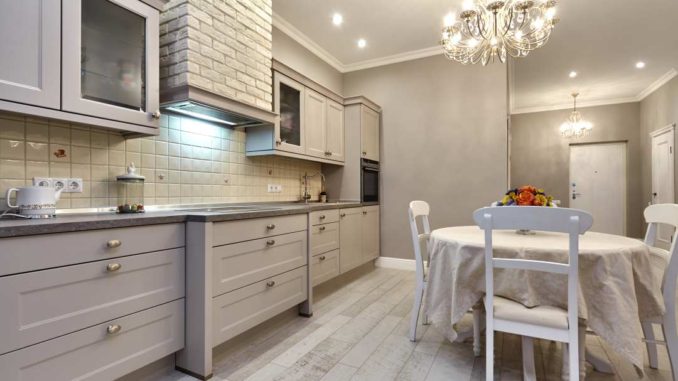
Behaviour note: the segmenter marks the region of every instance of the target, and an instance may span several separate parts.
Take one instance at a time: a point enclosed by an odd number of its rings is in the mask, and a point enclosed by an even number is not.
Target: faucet
[[[302,177],[302,179],[304,186],[304,191],[302,197],[302,201],[303,199],[304,203],[308,203],[308,200],[312,198],[309,192],[309,186],[308,181],[309,179],[319,175],[321,179],[321,191],[323,191],[325,186],[325,177],[323,173],[321,172],[309,176],[307,172],[306,171]]]

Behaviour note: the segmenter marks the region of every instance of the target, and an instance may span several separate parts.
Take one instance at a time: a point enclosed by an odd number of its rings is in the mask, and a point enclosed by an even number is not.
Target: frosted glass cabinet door
[[[159,18],[156,10],[137,0],[73,0],[63,2],[63,110],[152,127],[158,126],[159,66]]]
[[[61,0],[0,0],[0,78],[0,100],[10,101],[56,109],[60,108],[60,50]]]
[[[284,151],[302,154],[305,154],[305,90],[304,86],[289,78],[274,71],[274,111],[280,115],[279,120],[276,124],[276,135],[275,148]]]

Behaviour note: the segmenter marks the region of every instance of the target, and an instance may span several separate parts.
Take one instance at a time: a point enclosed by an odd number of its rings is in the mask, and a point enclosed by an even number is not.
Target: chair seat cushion
[[[539,306],[531,308],[526,307],[520,303],[501,297],[494,295],[494,318],[498,319],[559,329],[568,329],[568,322],[567,311],[557,307],[549,306]]]

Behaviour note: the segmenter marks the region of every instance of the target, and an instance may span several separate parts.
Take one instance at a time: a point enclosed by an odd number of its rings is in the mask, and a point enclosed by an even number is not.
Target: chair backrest
[[[676,284],[678,280],[678,255],[675,255],[678,248],[676,241],[678,240],[678,204],[655,204],[647,207],[644,212],[644,216],[648,226],[645,238],[645,243],[650,246],[655,246],[657,234],[659,229],[659,224],[671,225],[675,230],[669,252],[669,264],[665,272],[662,288],[663,296],[665,301],[671,301],[675,300],[676,292]]]
[[[431,232],[428,218],[430,211],[430,207],[428,203],[424,201],[416,200],[409,203],[409,219],[416,264],[416,275],[417,281],[423,281],[425,276],[424,267],[424,260],[428,261],[428,241]],[[420,233],[418,228],[417,219],[420,219],[423,231],[423,233]],[[422,253],[422,244],[425,249],[425,253]]]
[[[556,208],[521,206],[505,206],[501,207],[488,207],[479,209],[474,212],[474,219],[476,223],[485,233],[485,260],[486,294],[487,311],[493,311],[494,287],[493,274],[495,268],[518,269],[564,274],[568,275],[568,317],[570,322],[576,322],[578,318],[577,298],[578,294],[578,268],[579,236],[591,228],[594,218],[588,213],[580,210],[565,208]],[[569,234],[569,260],[567,264],[535,260],[499,258],[493,258],[493,230],[505,230],[507,229],[521,229],[567,233]]]

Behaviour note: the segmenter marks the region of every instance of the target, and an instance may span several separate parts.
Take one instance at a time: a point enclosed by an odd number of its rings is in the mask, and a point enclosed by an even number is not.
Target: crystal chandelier
[[[589,135],[591,130],[592,130],[593,126],[590,122],[583,120],[581,113],[577,111],[576,104],[576,99],[579,94],[576,92],[571,94],[574,101],[574,105],[573,110],[570,115],[567,121],[562,124],[560,128],[561,135],[564,137],[570,138],[574,137],[575,138]]]
[[[481,62],[485,66],[491,59],[493,63],[496,56],[503,64],[506,60],[507,54],[515,58],[527,56],[529,52],[542,46],[547,42],[554,27],[558,20],[555,16],[556,1],[552,0],[535,1],[527,0],[485,1],[487,0],[467,0],[464,5],[464,10],[460,15],[460,19],[455,21],[452,17],[446,17],[445,26],[442,31],[442,44],[446,58],[465,64]]]

